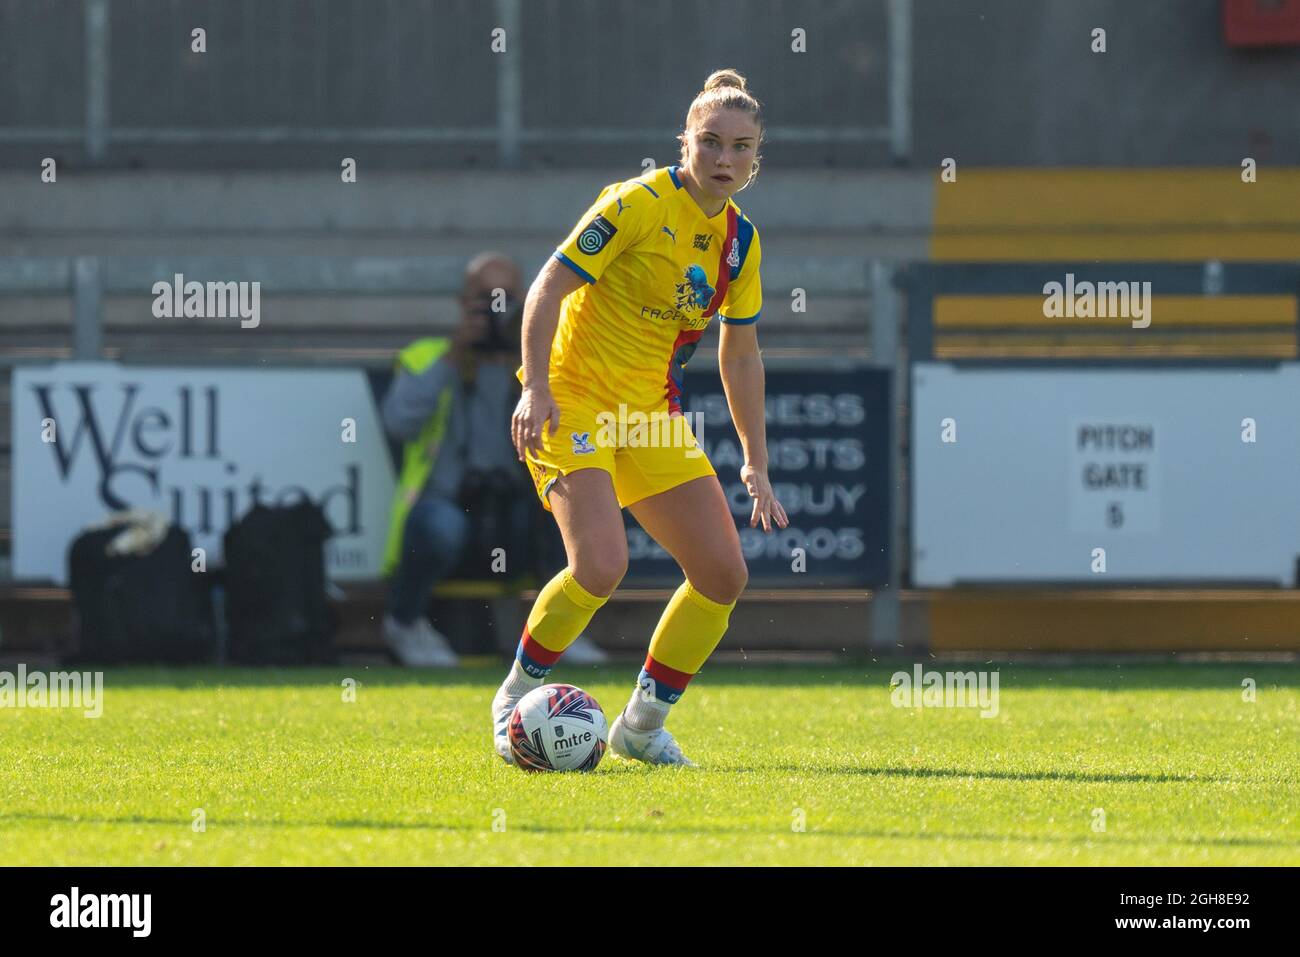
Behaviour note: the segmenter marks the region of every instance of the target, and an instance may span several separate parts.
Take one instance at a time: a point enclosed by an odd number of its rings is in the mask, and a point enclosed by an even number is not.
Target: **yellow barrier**
[[[1292,261],[1300,258],[1300,169],[1262,166],[1254,183],[1243,183],[1239,168],[1073,169],[961,169],[955,182],[936,181],[930,257],[936,261],[1182,261],[1215,259],[1227,261]]]

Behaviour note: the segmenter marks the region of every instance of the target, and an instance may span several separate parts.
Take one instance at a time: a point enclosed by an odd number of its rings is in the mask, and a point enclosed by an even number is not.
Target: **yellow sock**
[[[580,585],[567,566],[542,588],[529,614],[517,652],[517,659],[525,672],[533,677],[546,677],[567,647],[580,635],[596,611],[607,601],[607,597],[593,595]]]
[[[676,701],[691,676],[698,672],[720,641],[728,626],[730,614],[736,603],[722,604],[713,601],[699,592],[688,582],[684,582],[670,599],[652,638],[644,672],[656,681],[656,696],[666,701]]]

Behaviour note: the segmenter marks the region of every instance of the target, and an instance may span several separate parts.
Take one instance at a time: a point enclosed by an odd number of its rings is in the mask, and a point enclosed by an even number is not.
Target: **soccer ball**
[[[541,771],[591,771],[598,765],[606,749],[608,726],[604,713],[593,697],[581,689],[565,684],[548,684],[533,690],[520,699],[511,715],[509,726],[509,744],[517,766],[524,770]]]

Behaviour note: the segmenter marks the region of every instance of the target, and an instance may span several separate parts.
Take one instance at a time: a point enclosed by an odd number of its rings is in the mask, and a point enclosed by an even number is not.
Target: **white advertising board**
[[[928,362],[913,368],[913,582],[927,588],[963,582],[1241,581],[1293,584],[1300,539],[1300,369],[1293,364],[1267,369],[1018,370],[961,368]],[[1100,571],[1095,549],[1104,549],[1104,571]]]
[[[378,577],[394,486],[393,468],[365,373],[357,370],[228,370],[205,368],[159,368],[72,362],[15,369],[12,380],[13,502],[13,577],[66,582],[68,546],[83,528],[122,508],[158,510],[190,532],[193,546],[206,549],[209,564],[220,563],[224,530],[256,504],[289,504],[305,496],[322,504],[335,533],[326,548],[328,574],[336,580]],[[355,440],[350,442],[344,419],[355,420]]]

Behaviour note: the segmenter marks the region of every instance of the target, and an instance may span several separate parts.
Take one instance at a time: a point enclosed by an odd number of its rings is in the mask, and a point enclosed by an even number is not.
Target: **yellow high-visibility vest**
[[[435,411],[415,439],[404,444],[403,463],[391,512],[389,532],[383,560],[383,575],[388,576],[395,572],[401,557],[404,528],[410,509],[418,499],[432,470],[445,433],[455,390],[454,384],[443,390]],[[451,348],[448,338],[423,338],[412,343],[399,353],[395,365],[398,376],[404,371],[417,375],[425,371]]]

